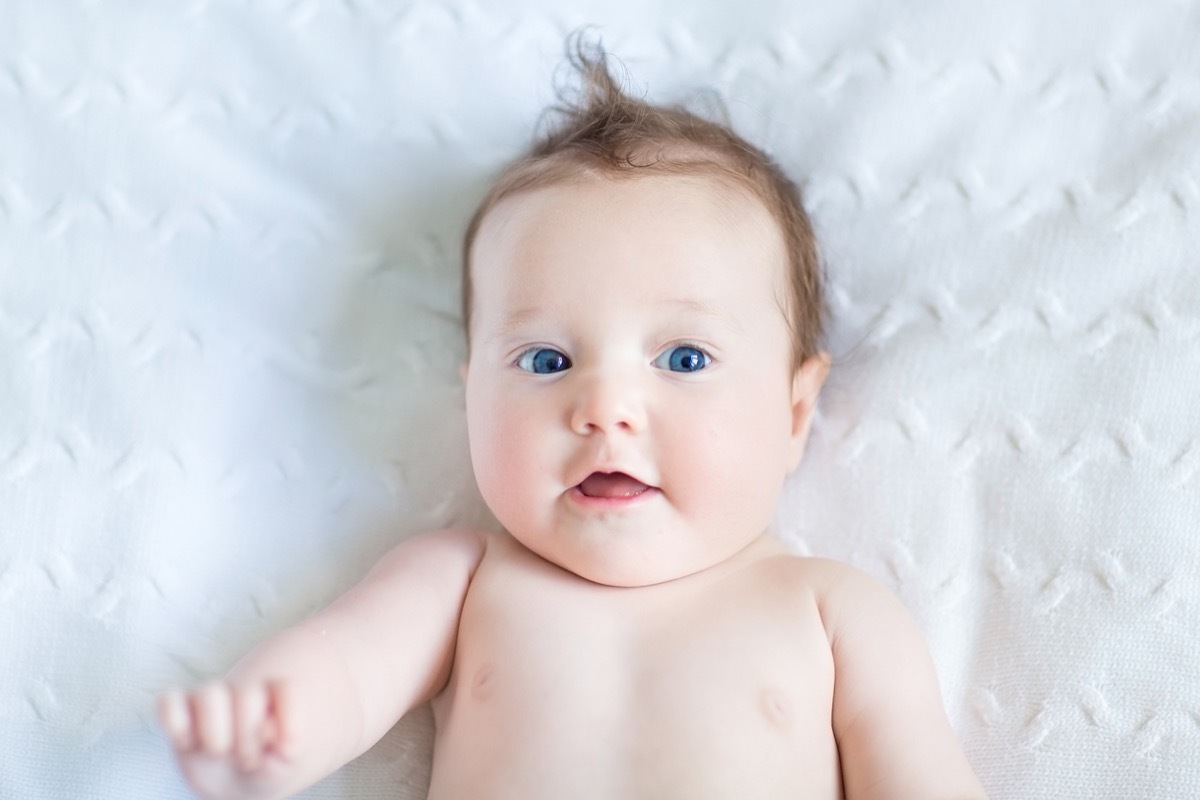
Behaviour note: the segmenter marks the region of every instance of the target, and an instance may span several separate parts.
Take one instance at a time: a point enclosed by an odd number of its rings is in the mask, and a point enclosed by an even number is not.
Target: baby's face
[[[539,189],[507,198],[486,216],[474,245],[471,356],[466,371],[466,397],[471,454],[478,485],[491,510],[513,536],[541,557],[594,582],[623,586],[647,585],[689,575],[725,560],[763,532],[772,518],[783,480],[802,452],[808,410],[794,408],[790,336],[782,308],[786,290],[782,236],[768,212],[750,196],[705,177],[659,176],[619,181],[596,179]]]

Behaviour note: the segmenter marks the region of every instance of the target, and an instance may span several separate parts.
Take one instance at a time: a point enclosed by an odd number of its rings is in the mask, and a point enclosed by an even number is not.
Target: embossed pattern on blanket
[[[402,535],[450,523],[490,524],[471,482],[461,411],[457,246],[467,216],[497,167],[520,150],[551,93],[565,32],[591,21],[652,97],[710,105],[709,87],[724,99],[736,126],[802,181],[829,268],[835,365],[804,464],[789,482],[776,527],[795,551],[844,558],[885,580],[911,608],[930,641],[954,724],[993,798],[1184,798],[1200,791],[1200,160],[1200,8],[1188,3],[827,4],[609,3],[567,9],[545,0],[500,7],[468,0],[395,4],[374,0],[66,4],[0,0],[0,685],[0,797],[187,797],[151,716],[159,688],[220,673],[253,642],[329,601]],[[432,721],[419,710],[365,756],[305,794],[313,798],[424,797]]]

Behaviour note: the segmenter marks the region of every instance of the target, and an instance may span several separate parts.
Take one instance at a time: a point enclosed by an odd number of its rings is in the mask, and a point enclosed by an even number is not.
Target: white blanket
[[[0,1],[0,798],[187,797],[152,716],[156,690],[222,673],[251,643],[327,603],[403,535],[452,522],[490,524],[472,486],[461,409],[457,252],[464,221],[495,170],[523,147],[552,90],[566,32],[591,22],[651,98],[709,106],[708,88],[724,99],[737,129],[773,153],[804,185],[830,274],[835,365],[804,464],[789,483],[776,527],[796,551],[848,559],[896,589],[927,633],[955,727],[992,798],[1200,798],[1200,8],[1187,0],[746,3],[610,0],[603,3],[341,0],[193,0],[183,3]],[[365,756],[306,793],[311,798],[424,797],[431,719],[420,710]]]

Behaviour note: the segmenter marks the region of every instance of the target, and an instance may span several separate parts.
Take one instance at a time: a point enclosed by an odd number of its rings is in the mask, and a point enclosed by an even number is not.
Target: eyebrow
[[[744,328],[739,321],[723,309],[706,302],[690,298],[672,298],[665,301],[665,305],[686,315],[693,315],[708,318],[737,332],[743,332]],[[486,338],[490,341],[504,340],[512,336],[514,332],[529,324],[545,317],[545,311],[537,307],[524,307],[513,311],[497,326],[493,334]]]
[[[544,317],[543,311],[536,307],[526,307],[518,309],[507,315],[495,329],[492,334],[487,337],[488,341],[504,340],[512,336],[515,331],[540,318]]]
[[[721,308],[705,302],[689,298],[672,298],[668,304],[685,313],[707,317],[738,332],[742,332],[743,328],[739,321],[726,311]]]

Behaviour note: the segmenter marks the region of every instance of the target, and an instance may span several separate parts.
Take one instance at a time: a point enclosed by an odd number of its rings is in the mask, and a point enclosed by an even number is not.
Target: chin
[[[680,579],[702,572],[732,557],[749,542],[727,542],[724,548],[693,547],[688,536],[679,532],[657,536],[638,535],[636,531],[587,532],[579,529],[564,537],[560,531],[548,536],[509,534],[526,548],[547,562],[594,584],[619,588],[647,587]]]
[[[618,588],[635,588],[655,585],[686,577],[701,571],[711,565],[707,564],[695,564],[671,563],[665,560],[651,564],[641,563],[624,563],[619,559],[559,559],[549,558],[552,562],[581,578],[600,585]]]

